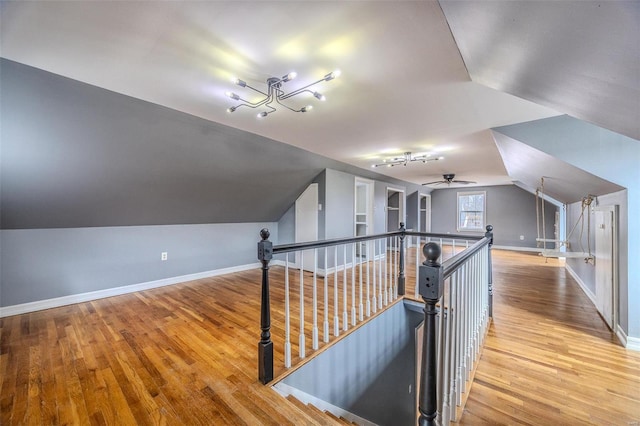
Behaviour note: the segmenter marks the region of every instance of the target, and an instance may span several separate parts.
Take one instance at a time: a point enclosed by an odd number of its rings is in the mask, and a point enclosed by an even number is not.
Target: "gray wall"
[[[353,333],[336,343],[329,351],[325,351],[284,379],[284,383],[380,425],[407,425],[415,422],[415,347],[415,329],[425,316],[417,308],[405,307],[405,303],[398,303]],[[411,386],[412,393],[408,393]]]
[[[628,229],[627,200],[627,190],[597,197],[599,206],[618,205],[618,211],[617,223],[618,253],[619,279],[626,285],[619,285],[618,303],[619,309],[619,322],[625,328],[628,324],[628,307],[626,303],[619,302],[628,300],[628,294],[626,282],[628,263],[628,257],[626,248],[628,243],[628,234],[622,230]],[[585,263],[583,259],[568,258],[566,262],[579,277],[586,287],[595,295],[595,267],[593,263]],[[581,226],[579,220],[581,212],[581,203],[574,203],[567,206],[567,233],[577,223],[577,227],[569,240],[571,244],[571,251],[581,251],[580,244],[580,232]],[[588,208],[585,214],[582,242],[585,252],[588,250],[587,235],[590,235],[592,253],[595,252],[595,232],[594,213]],[[591,215],[591,223],[590,232],[587,232],[588,221],[586,215]]]
[[[267,227],[277,236],[277,223],[247,223],[243,224],[219,224],[77,228],[30,230],[0,230],[2,245],[0,296],[0,306],[7,306],[129,285],[241,265],[257,263],[256,246],[261,228]],[[168,252],[168,260],[161,262],[161,252]]]
[[[406,229],[411,229],[415,231],[419,231],[418,227],[419,207],[419,192],[415,191],[407,196],[407,200],[406,225]]]
[[[457,193],[468,191],[486,191],[486,224],[494,225],[494,244],[504,246],[536,248],[537,227],[536,222],[536,203],[534,195],[514,185],[507,185],[503,186],[439,189],[431,192],[432,208],[432,233],[457,233],[456,225],[457,211]],[[546,238],[553,238],[556,207],[550,203],[545,202]],[[520,235],[524,235],[524,240],[519,239]]]
[[[345,237],[350,237],[355,235],[354,225],[355,215],[355,176],[347,173],[327,169],[326,175],[325,224],[325,238],[329,239]]]
[[[256,245],[261,227],[270,228],[273,242],[279,242],[278,227],[283,224],[283,242],[293,236],[294,215],[288,210],[312,180],[318,180],[321,200],[325,199],[324,169],[376,179],[382,175],[323,157],[295,147],[0,58],[1,111],[0,204],[0,307],[162,279],[256,262]],[[324,208],[320,215],[320,238],[324,237]],[[160,262],[160,252],[169,252],[169,261]],[[352,201],[347,223],[353,225]],[[339,206],[335,204],[332,213],[337,219]],[[339,219],[329,223],[341,225]]]
[[[317,155],[289,145],[173,110],[76,81],[4,59],[0,59],[0,74],[2,122],[1,129],[2,151],[0,177],[2,184],[0,225],[2,229],[19,229],[104,226],[114,226],[277,221],[312,180],[326,168],[375,179],[382,175]]]

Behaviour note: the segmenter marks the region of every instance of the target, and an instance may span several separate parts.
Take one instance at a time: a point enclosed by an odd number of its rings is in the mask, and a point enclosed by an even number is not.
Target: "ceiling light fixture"
[[[383,163],[376,164],[372,165],[373,168],[385,166],[388,167],[393,167],[399,165],[405,166],[411,162],[420,162],[425,163],[427,162],[443,160],[445,157],[432,157],[431,154],[426,154],[414,156],[413,157],[411,152],[405,152],[402,157],[397,157],[389,159],[383,160]]]
[[[310,105],[295,109],[281,102],[285,100],[308,91],[317,99],[323,101],[326,99],[324,95],[316,91],[309,90],[310,87],[321,82],[333,80],[342,73],[338,70],[327,74],[321,79],[286,94],[282,88],[283,84],[292,80],[298,75],[294,71],[280,78],[272,77],[267,79],[267,93],[264,92],[249,85],[244,81],[236,78],[232,80],[235,84],[241,87],[250,89],[266,97],[258,102],[253,103],[241,98],[238,94],[231,92],[226,92],[226,95],[230,98],[237,101],[241,101],[242,103],[228,108],[227,112],[231,113],[243,106],[253,108],[266,107],[268,111],[262,111],[256,115],[262,118],[277,110],[273,104],[278,104],[294,112],[307,112],[314,108]]]

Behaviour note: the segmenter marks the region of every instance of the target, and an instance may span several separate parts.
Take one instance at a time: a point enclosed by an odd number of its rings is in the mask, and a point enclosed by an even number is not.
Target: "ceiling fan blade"
[[[439,185],[447,182],[444,181],[435,181],[431,182],[424,183],[421,185]]]
[[[458,180],[452,180],[452,183],[462,184],[466,185],[467,184],[473,184],[478,183],[474,181]]]

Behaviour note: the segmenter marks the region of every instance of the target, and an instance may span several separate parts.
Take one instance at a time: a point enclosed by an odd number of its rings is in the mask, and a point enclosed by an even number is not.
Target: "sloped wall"
[[[492,129],[495,131],[531,146],[581,169],[626,188],[627,192],[627,207],[628,213],[640,211],[640,141],[624,136],[568,116],[562,116]],[[620,228],[620,233],[627,236],[626,244],[620,244],[619,251],[620,272],[619,276],[620,314],[620,326],[627,336],[637,342],[640,337],[640,316],[635,314],[640,308],[640,231],[640,221],[628,220],[626,229]]]
[[[260,228],[269,227],[273,243],[278,243],[279,222],[287,223],[287,211],[307,186],[326,169],[378,179],[380,175],[320,156],[295,147],[0,58],[1,155],[0,160],[0,307],[90,292],[257,263],[256,249]],[[160,253],[168,252],[168,260],[161,261]],[[282,236],[291,238],[290,228]]]

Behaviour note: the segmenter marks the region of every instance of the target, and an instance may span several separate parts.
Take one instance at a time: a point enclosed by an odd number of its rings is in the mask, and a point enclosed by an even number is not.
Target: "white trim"
[[[345,264],[341,264],[337,266],[329,267],[325,270],[324,268],[316,268],[316,274],[320,277],[332,274],[336,272],[342,272],[346,264],[346,269],[350,269],[354,266],[353,262],[348,262]],[[365,263],[372,261],[379,261],[385,259],[386,255],[382,254],[378,254],[372,259],[366,260],[362,262]],[[272,261],[270,265],[274,265],[285,266],[285,262],[280,260],[278,261]],[[290,268],[291,267],[295,269],[300,269],[295,265],[290,264]],[[356,266],[360,264],[356,262]],[[312,272],[311,270],[307,272]]]
[[[366,426],[376,426],[376,424],[332,404],[282,382],[280,382],[271,387],[285,398],[290,395],[305,404],[311,404],[322,411],[327,411],[338,417],[342,417],[353,423]]]
[[[622,344],[626,349],[636,351],[640,351],[640,338],[628,337],[622,328],[621,328],[619,324],[616,327],[616,335]]]
[[[493,245],[492,248],[495,249],[504,250],[515,251],[530,252],[541,253],[543,249],[539,248],[525,247],[515,246]]]
[[[110,297],[167,286],[210,277],[249,270],[261,267],[260,263],[248,264],[213,270],[167,278],[135,284],[76,294],[49,299],[42,300],[4,307],[0,307],[0,318],[43,310]],[[271,264],[278,264],[282,261],[275,261]]]
[[[640,351],[640,338],[630,337],[626,337],[626,346],[625,344],[626,349],[636,351]]]
[[[621,328],[619,324],[616,327],[615,333],[622,345],[622,346],[627,347],[627,336],[623,329]]]
[[[595,294],[590,290],[579,276],[572,268],[569,264],[565,264],[565,268],[567,271],[578,284],[593,304],[594,306],[596,305]]]

